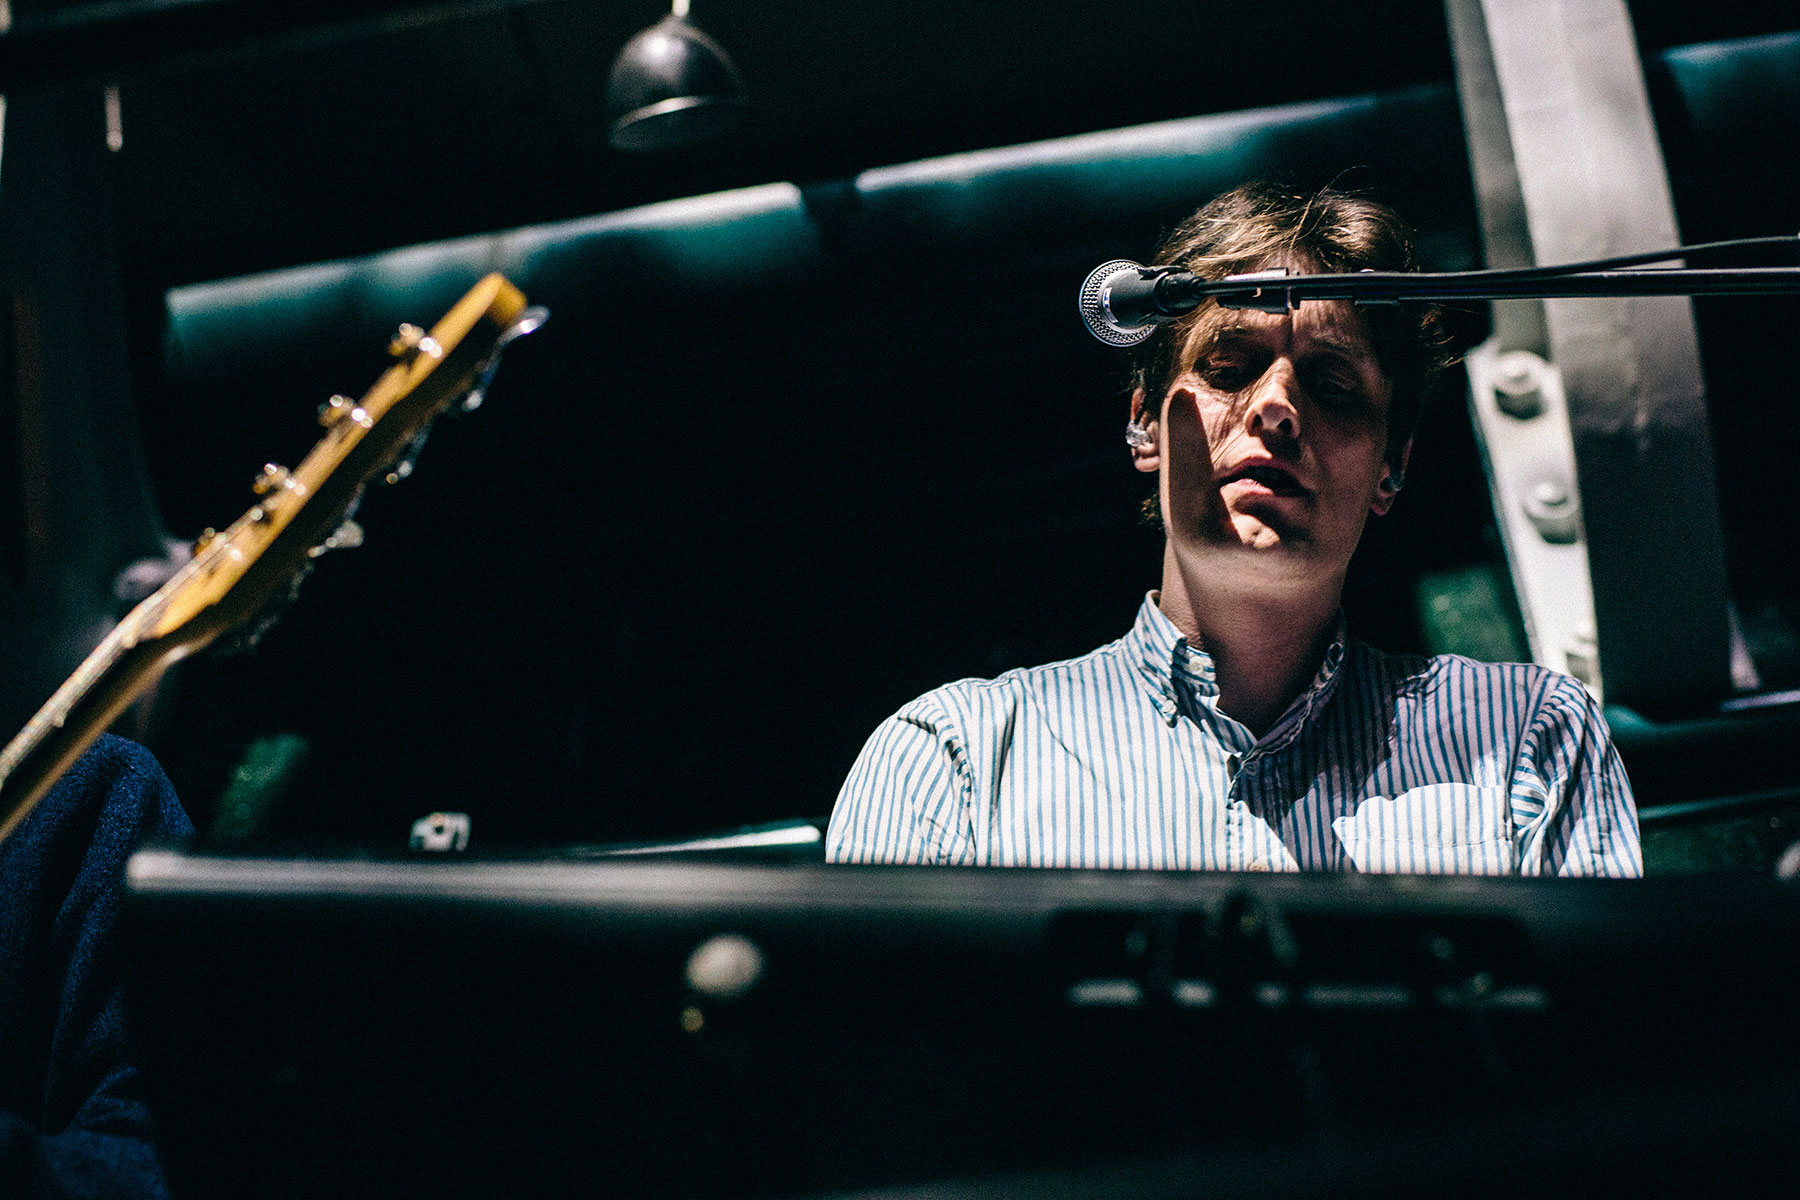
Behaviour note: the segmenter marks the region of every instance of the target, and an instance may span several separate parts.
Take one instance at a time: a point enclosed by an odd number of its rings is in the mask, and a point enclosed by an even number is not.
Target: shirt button
[[[1253,872],[1266,872],[1270,869],[1266,860],[1259,858],[1249,864],[1248,869]]]

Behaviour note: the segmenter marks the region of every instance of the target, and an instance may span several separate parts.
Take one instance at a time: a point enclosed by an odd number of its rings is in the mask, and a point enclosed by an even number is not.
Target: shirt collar
[[[1163,716],[1172,724],[1182,709],[1197,713],[1213,709],[1219,691],[1213,661],[1203,648],[1191,645],[1158,606],[1159,594],[1153,590],[1146,595],[1126,642],[1136,667]],[[1285,746],[1322,713],[1336,687],[1347,646],[1346,622],[1340,609],[1336,617],[1332,640],[1309,687],[1296,699],[1257,744],[1257,749],[1270,750]]]

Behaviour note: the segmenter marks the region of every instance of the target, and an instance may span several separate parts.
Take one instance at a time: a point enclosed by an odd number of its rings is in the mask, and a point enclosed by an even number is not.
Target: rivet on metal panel
[[[1509,415],[1521,419],[1536,417],[1544,411],[1543,375],[1551,369],[1549,364],[1537,354],[1522,350],[1506,352],[1497,358],[1494,382],[1497,407]]]
[[[1578,540],[1580,531],[1579,507],[1568,484],[1554,477],[1542,479],[1534,485],[1521,501],[1522,510],[1545,541],[1555,544],[1570,544]]]
[[[1564,649],[1568,673],[1591,688],[1598,676],[1598,655],[1597,640],[1591,631],[1576,632]]]

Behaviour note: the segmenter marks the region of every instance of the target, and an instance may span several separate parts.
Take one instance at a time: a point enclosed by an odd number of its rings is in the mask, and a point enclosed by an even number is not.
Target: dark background
[[[819,0],[698,0],[691,19],[732,53],[757,105],[748,126],[722,142],[648,159],[607,149],[601,108],[608,69],[625,40],[667,11],[658,3],[536,3],[394,31],[347,35],[284,51],[237,50],[185,68],[143,69],[122,88],[126,140],[113,172],[125,265],[137,293],[157,297],[170,286],[777,180],[807,183],[934,155],[1166,119],[1452,80],[1442,6],[1427,0],[1279,0],[1232,7],[1171,0],[1102,4],[1065,0],[935,0],[847,5]],[[1792,12],[1777,4],[1691,5],[1658,0],[1631,5],[1642,51],[1793,28]],[[39,7],[18,0],[17,20]]]

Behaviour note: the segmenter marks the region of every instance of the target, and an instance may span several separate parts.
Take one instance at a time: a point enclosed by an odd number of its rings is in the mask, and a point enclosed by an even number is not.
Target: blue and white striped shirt
[[[1127,636],[1078,659],[940,687],[907,705],[876,729],[844,784],[828,827],[827,854],[832,861],[1050,867],[1636,876],[1642,873],[1636,814],[1627,778],[1594,698],[1572,678],[1534,665],[1482,663],[1456,656],[1394,656],[1345,639],[1342,624],[1311,685],[1261,739],[1220,710],[1213,663],[1162,614],[1151,593]]]

